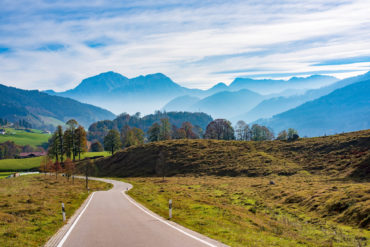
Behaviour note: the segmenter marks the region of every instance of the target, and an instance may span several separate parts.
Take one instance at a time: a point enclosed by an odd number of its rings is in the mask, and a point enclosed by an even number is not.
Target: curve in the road
[[[58,247],[62,247],[87,246],[91,247],[100,246],[159,246],[163,247],[172,246],[189,246],[193,247],[202,246],[226,246],[219,242],[183,227],[171,221],[166,220],[152,212],[136,202],[124,192],[132,188],[131,184],[109,179],[93,178],[93,179],[114,184],[110,191],[101,191],[95,192],[90,197],[82,210],[75,219],[68,230],[57,244]]]

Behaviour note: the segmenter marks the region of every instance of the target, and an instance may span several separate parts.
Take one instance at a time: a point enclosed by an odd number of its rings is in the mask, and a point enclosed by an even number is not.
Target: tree
[[[77,152],[75,140],[75,132],[77,125],[78,127],[78,122],[76,120],[72,119],[71,119],[67,121],[66,124],[67,125],[70,132],[72,143],[72,151],[73,161],[75,161],[75,158],[77,154]]]
[[[224,119],[217,119],[208,124],[208,125],[206,129],[205,136],[206,139],[228,140],[234,140],[235,138],[234,134],[234,130],[231,125],[231,124],[228,120]]]
[[[75,144],[76,152],[78,155],[80,161],[81,159],[81,153],[83,153],[87,151],[87,145],[86,132],[82,126],[79,126],[75,131]]]
[[[294,128],[289,128],[288,131],[288,135],[287,133],[288,139],[288,141],[294,141],[300,138],[299,137],[297,130],[293,129]]]
[[[170,140],[171,138],[171,125],[168,119],[169,118],[163,118],[159,121],[161,121],[160,128],[159,139],[162,140]]]
[[[99,141],[95,141],[95,142],[91,144],[91,151],[94,152],[102,152],[104,149],[102,145]]]
[[[200,136],[193,131],[194,127],[190,122],[186,121],[187,122],[183,122],[182,125],[181,130],[182,128],[185,132],[185,138],[190,139],[198,139],[199,137]]]
[[[121,131],[120,136],[121,134],[121,142],[123,147],[127,147],[129,146],[129,142],[128,137],[129,139],[129,134],[130,128],[128,124],[126,124],[122,127]]]
[[[53,169],[55,173],[56,179],[58,178],[58,173],[62,172],[62,168],[59,162],[60,161],[56,161],[54,164],[54,165]]]
[[[135,127],[130,130],[130,139],[129,137],[130,143],[128,143],[132,146],[133,145],[137,145],[144,144],[144,132],[139,128],[138,128]]]
[[[236,125],[235,127],[236,137],[237,140],[247,140],[247,132],[246,134],[247,128],[249,129],[248,125],[244,122],[245,121],[239,120]]]
[[[274,138],[274,134],[273,134],[272,130],[271,130],[265,126],[261,126],[257,124],[254,124],[251,129],[251,140],[258,141],[268,140],[272,140]]]
[[[63,137],[63,141],[64,151],[68,159],[72,157],[73,149],[73,140],[74,142],[72,135],[72,131],[69,129],[67,129],[64,133]]]
[[[56,136],[58,142],[57,143],[57,147],[58,151],[57,151],[59,155],[61,162],[62,163],[63,163],[64,157],[65,151],[64,153],[64,148],[63,131],[62,126],[58,125],[57,127]]]
[[[112,154],[113,155],[115,151],[119,150],[121,146],[120,135],[118,131],[113,129],[114,130],[110,130],[104,139],[104,148],[106,151],[110,151]]]
[[[151,142],[155,142],[160,140],[160,125],[158,123],[154,123],[149,129],[147,133],[148,137],[148,140]]]
[[[279,133],[277,137],[277,140],[287,140],[288,139],[288,135],[286,130],[284,130],[280,132]]]
[[[73,176],[75,170],[75,166],[73,160],[72,162],[70,158],[67,158],[64,164],[65,169],[65,173],[68,180],[69,180],[70,177]]]
[[[48,156],[51,158],[55,158],[55,159],[58,163],[59,159],[59,141],[57,129],[52,136],[49,140],[49,141]]]

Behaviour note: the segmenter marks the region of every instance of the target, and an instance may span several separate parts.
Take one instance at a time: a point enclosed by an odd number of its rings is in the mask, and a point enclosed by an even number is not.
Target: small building
[[[1,135],[5,135],[6,133],[5,129],[0,129],[0,133]]]
[[[47,130],[42,131],[43,134],[51,134],[51,132]]]

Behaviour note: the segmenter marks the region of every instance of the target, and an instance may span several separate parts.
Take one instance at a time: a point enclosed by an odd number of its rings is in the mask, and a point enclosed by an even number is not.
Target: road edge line
[[[211,247],[217,247],[217,246],[206,241],[191,234],[171,224],[155,215],[154,216],[151,212],[147,212],[150,210],[148,210],[142,206],[129,196],[123,191],[121,191],[122,195],[123,195],[134,205],[147,214],[158,220],[163,223],[184,234],[202,243]],[[58,247],[60,247],[59,245]]]
[[[73,223],[71,227],[68,229],[67,233],[63,236],[62,240],[58,243],[57,247],[62,247],[64,243],[67,239],[70,234],[77,223],[89,205],[95,193],[96,192],[93,192],[89,200],[82,211],[80,213]]]

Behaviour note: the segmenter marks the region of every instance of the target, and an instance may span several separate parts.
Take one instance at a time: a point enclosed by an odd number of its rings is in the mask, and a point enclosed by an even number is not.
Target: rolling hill
[[[276,133],[284,129],[291,128],[297,129],[301,136],[318,136],[366,129],[370,129],[370,80],[354,83],[334,91],[333,92],[318,99],[308,102],[290,110],[274,116],[270,119],[261,119],[256,122],[271,127]]]
[[[106,119],[112,119],[116,116],[114,114],[106,110],[92,105],[84,104],[72,99],[57,96],[53,96],[36,90],[24,90],[5,86],[0,84],[0,117],[5,118],[12,122],[18,121],[20,119],[24,119],[32,124],[33,128],[44,129],[49,129],[53,130],[56,125],[65,123],[68,120],[72,118],[76,119],[79,123],[86,127],[96,121]]]

